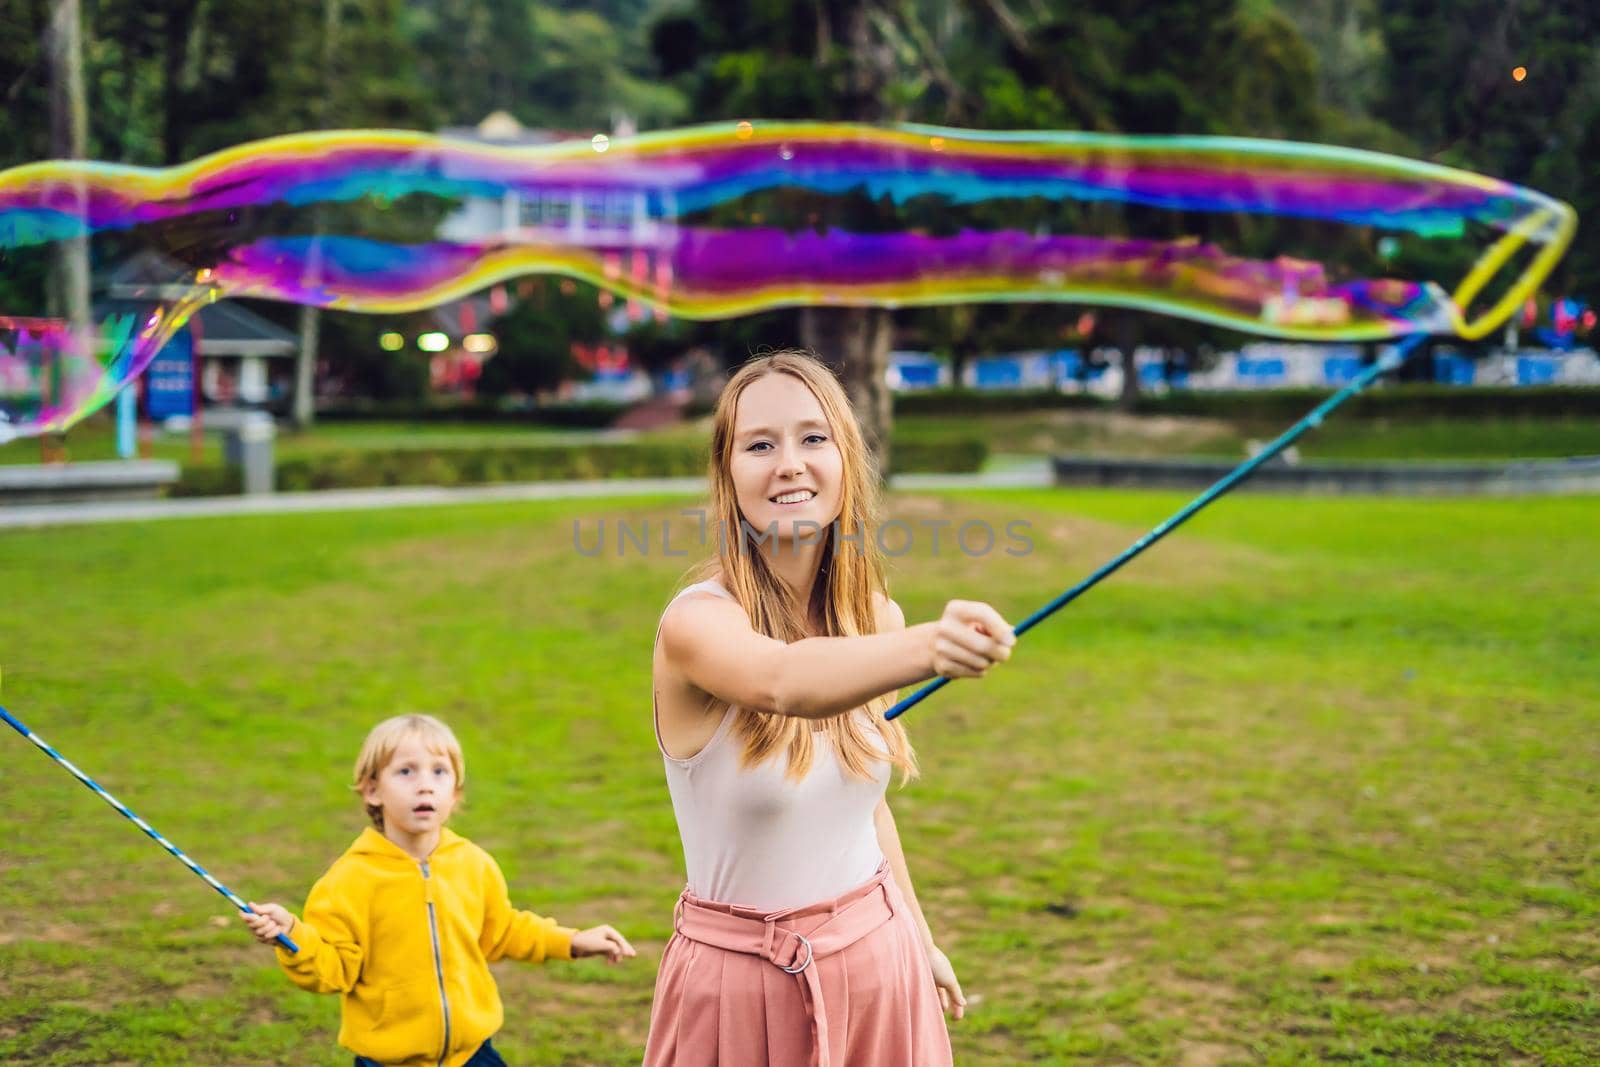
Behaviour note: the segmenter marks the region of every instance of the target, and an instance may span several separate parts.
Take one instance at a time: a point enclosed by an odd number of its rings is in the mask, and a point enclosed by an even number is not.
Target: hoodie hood
[[[368,826],[347,850],[347,855],[360,856],[386,861],[394,861],[414,866],[418,861],[398,845],[388,839],[375,828]],[[429,863],[450,851],[463,847],[466,840],[445,826],[441,831],[440,841],[428,859]]]

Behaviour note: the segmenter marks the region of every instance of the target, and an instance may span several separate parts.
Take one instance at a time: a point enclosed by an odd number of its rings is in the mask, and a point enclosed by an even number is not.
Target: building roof
[[[200,355],[280,358],[293,357],[299,350],[299,338],[295,333],[254,312],[237,300],[222,300],[205,306],[192,316]],[[147,248],[123,261],[103,275],[105,298],[94,303],[94,317],[98,320],[112,313],[129,313],[147,311],[154,302],[176,299],[192,290],[193,268]]]
[[[190,323],[196,337],[199,354],[203,356],[286,358],[294,357],[300,348],[298,336],[234,301],[220,301],[204,307],[190,318]],[[113,314],[137,314],[147,312],[151,306],[150,301],[108,299],[94,303],[92,314],[97,322]]]
[[[201,354],[276,357],[294,357],[299,349],[299,336],[245,307],[237,301],[225,300],[206,306],[194,317],[200,323],[197,332]]]
[[[530,146],[577,140],[588,141],[599,130],[562,130],[524,127],[516,118],[504,111],[494,111],[476,125],[449,126],[438,129],[439,136],[513,146]],[[617,136],[624,135],[619,130]]]

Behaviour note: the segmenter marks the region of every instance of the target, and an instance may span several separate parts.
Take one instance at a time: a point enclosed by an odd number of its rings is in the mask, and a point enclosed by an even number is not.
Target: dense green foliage
[[[928,121],[979,127],[1250,134],[1371,147],[1462,166],[1540,188],[1591,214],[1600,203],[1600,11],[1591,4],[1379,3],[1373,0],[1096,0],[1087,3],[899,0],[857,2],[608,0],[590,4],[531,0],[323,0],[317,3],[82,0],[89,157],[124,162],[169,163],[254,137],[304,128],[372,125],[426,128],[475,123],[491,110],[505,110],[524,123],[582,133],[624,120],[644,128],[740,116]],[[0,42],[0,76],[8,106],[0,112],[0,166],[50,155],[47,5],[0,0],[9,31]],[[1004,306],[903,311],[898,325],[909,340],[961,360],[988,349],[1076,341],[1077,308]],[[417,396],[425,380],[415,367],[386,372],[370,325],[342,325],[330,317],[328,355],[369,391],[382,396]],[[1197,325],[1103,315],[1091,340],[1116,347],[1133,340],[1188,347],[1231,339]],[[750,352],[748,324],[725,324],[640,338],[653,366],[693,343],[710,342],[731,363]],[[1584,229],[1551,289],[1600,299],[1600,246]],[[533,355],[498,369],[491,387],[544,382],[561,361]],[[790,344],[799,334],[793,313],[779,313],[773,332]]]
[[[1250,135],[1316,141],[1383,150],[1453,164],[1540,188],[1587,211],[1600,205],[1600,9],[1581,4],[1511,5],[1482,0],[1461,5],[1418,2],[1380,5],[1372,0],[1091,0],[1085,3],[940,3],[882,0],[861,4],[703,0],[658,23],[653,42],[662,66],[699,118],[772,117],[912,120],[972,127]],[[1081,308],[1038,305],[921,309],[898,315],[907,343],[936,350],[959,364],[981,352],[1089,341],[1128,353],[1138,343],[1185,348],[1236,343],[1237,337],[1198,324],[1123,313],[1101,314],[1088,339],[1074,329]],[[1600,302],[1600,243],[1581,237],[1550,289]],[[1432,274],[1466,266],[1467,247],[1403,249],[1393,265]],[[1372,269],[1371,248],[1322,240],[1314,258]],[[1249,220],[1218,218],[1210,221],[1233,247],[1251,248]],[[1135,407],[1136,382],[1129,377],[1127,407]],[[1522,83],[1511,76],[1518,65],[1527,68]]]

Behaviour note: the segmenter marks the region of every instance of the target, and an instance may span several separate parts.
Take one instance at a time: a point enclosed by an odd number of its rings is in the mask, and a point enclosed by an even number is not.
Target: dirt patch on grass
[[[551,536],[543,520],[531,520],[528,527],[411,538],[365,550],[356,559],[382,574],[404,574],[407,580],[425,581],[431,586],[478,585],[512,572],[527,578],[536,564],[573,551],[570,522],[558,526],[563,536]],[[656,512],[608,513],[607,519],[619,518],[637,527],[647,518],[655,529]],[[594,518],[577,517],[586,545],[592,544],[595,528]],[[616,544],[612,521],[605,524],[608,541]]]
[[[1289,959],[1290,964],[1297,969],[1309,972],[1319,977],[1325,977],[1340,974],[1348,970],[1351,962],[1350,957],[1322,949],[1302,949],[1295,952]]]
[[[1091,961],[1079,962],[1064,960],[1057,963],[1050,969],[1051,978],[1084,986],[1094,993],[1105,993],[1116,986],[1118,973],[1132,961],[1127,956],[1111,956]]]
[[[80,927],[72,924],[58,923],[47,923],[42,925],[29,927],[25,929],[0,930],[0,945],[26,942],[68,944],[80,946],[92,946],[96,940],[94,936]]]
[[[906,558],[939,556],[959,571],[1005,564],[1009,580],[1023,579],[1036,571],[1050,576],[1052,587],[1064,570],[1083,569],[1113,557],[1146,532],[1146,527],[1051,513],[1044,516],[998,505],[980,506],[957,499],[896,493],[890,499],[885,518],[908,524],[913,532]],[[1262,551],[1177,536],[1140,559],[1139,566],[1128,569],[1123,580],[1200,585],[1214,582],[1247,569],[1257,570],[1274,565],[1275,557]],[[896,550],[908,542],[904,530],[885,540]],[[977,524],[962,532],[967,523]]]
[[[1081,451],[1127,455],[1163,455],[1202,449],[1228,454],[1238,451],[1238,431],[1228,422],[1216,418],[1137,415],[1112,412],[1063,411],[1041,412],[1030,417],[1027,429],[1010,442],[1008,447],[1038,453]]]
[[[1434,1003],[1446,1012],[1457,1013],[1485,1012],[1498,1013],[1500,1002],[1507,996],[1513,994],[1516,990],[1495,986],[1469,986],[1441,998]]]
[[[1195,1005],[1213,1005],[1224,1007],[1238,1000],[1240,995],[1236,988],[1223,982],[1172,975],[1166,975],[1157,979],[1155,987],[1165,995]]]
[[[1222,1065],[1249,1061],[1243,1050],[1235,1046],[1213,1042],[1183,1040],[1178,1043],[1178,1062],[1181,1067],[1220,1067]]]

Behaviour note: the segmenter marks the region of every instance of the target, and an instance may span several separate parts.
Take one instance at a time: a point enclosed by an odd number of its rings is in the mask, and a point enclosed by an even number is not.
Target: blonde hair
[[[447,757],[454,771],[457,797],[461,795],[465,782],[464,756],[460,744],[450,728],[437,718],[424,714],[407,714],[387,719],[375,726],[366,737],[354,766],[353,789],[360,795],[368,785],[374,783],[402,744],[411,740],[420,741],[429,751]],[[366,812],[376,828],[383,830],[383,816],[381,806],[363,802]]]
[[[743,364],[723,389],[714,411],[709,476],[712,510],[722,532],[717,556],[699,566],[701,578],[720,571],[720,582],[744,608],[755,631],[788,643],[812,636],[853,636],[877,633],[875,596],[887,597],[883,559],[877,536],[880,508],[878,470],[847,397],[835,374],[809,351],[783,350],[760,355]],[[787,374],[805,384],[821,405],[842,459],[841,511],[829,535],[820,541],[821,557],[810,605],[799,604],[789,586],[770,568],[739,508],[731,471],[735,419],[740,396],[752,383],[772,374]],[[908,780],[916,774],[915,757],[903,725],[880,718],[892,701],[888,694],[867,704],[887,753],[873,744],[859,715],[833,715],[819,724],[804,719],[739,709],[733,731],[745,742],[740,762],[748,768],[786,751],[788,759],[787,777],[798,780],[809,771],[814,757],[814,731],[825,736],[849,775],[870,779],[871,764],[885,758]],[[854,549],[841,552],[841,527]],[[820,631],[811,633],[809,619],[820,619]],[[714,699],[712,709],[727,705]]]

